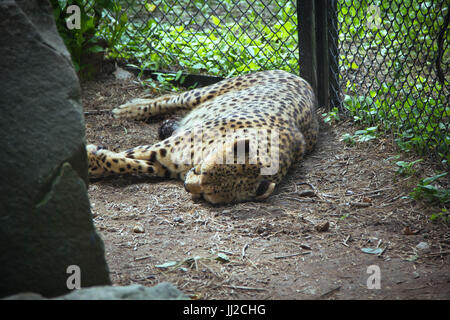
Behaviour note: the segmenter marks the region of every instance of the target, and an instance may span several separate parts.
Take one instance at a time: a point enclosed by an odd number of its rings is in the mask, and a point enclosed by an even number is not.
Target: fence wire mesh
[[[238,1],[230,0],[158,0],[150,1],[124,0],[119,2],[123,13],[127,15],[127,26],[120,35],[122,41],[116,42],[111,54],[116,57],[138,62],[139,66],[152,70],[176,71],[181,70],[191,73],[206,73],[211,75],[228,76],[266,69],[282,69],[298,74],[298,47],[296,2],[289,0]]]
[[[450,144],[449,124],[450,120],[449,65],[450,55],[449,46],[450,34],[448,26],[449,12],[449,1],[441,1],[397,0],[393,1],[359,1],[343,0],[329,3],[330,16],[337,11],[337,20],[329,23],[331,37],[338,37],[337,45],[330,48],[334,62],[331,71],[330,95],[335,107],[349,114],[362,123],[375,126],[392,134],[400,147],[405,151],[416,150],[423,154],[434,154],[448,165],[450,158],[449,150]]]

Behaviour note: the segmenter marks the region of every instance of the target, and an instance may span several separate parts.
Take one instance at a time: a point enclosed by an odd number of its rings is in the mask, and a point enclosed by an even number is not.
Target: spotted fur
[[[190,110],[184,118],[177,122],[167,122],[160,128],[160,136],[165,139],[153,145],[144,145],[117,153],[88,144],[89,172],[91,176],[102,176],[108,174],[143,174],[183,180],[186,190],[195,196],[200,196],[212,203],[225,203],[258,200],[268,197],[287,172],[292,163],[302,158],[304,154],[312,150],[316,142],[319,128],[315,109],[316,100],[311,86],[301,78],[283,71],[265,71],[223,80],[215,84],[174,95],[163,96],[155,99],[136,99],[113,110],[113,115],[117,118],[127,118],[143,120],[180,109]],[[268,174],[262,174],[264,168],[268,169],[272,166],[275,158],[279,159],[277,170]],[[259,140],[256,154],[252,152],[256,140]],[[257,132],[265,132],[267,136],[260,136]],[[232,158],[231,162],[223,161]]]

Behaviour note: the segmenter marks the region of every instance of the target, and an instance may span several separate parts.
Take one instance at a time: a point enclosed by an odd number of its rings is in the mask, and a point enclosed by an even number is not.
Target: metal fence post
[[[319,107],[323,107],[327,110],[330,110],[329,105],[329,55],[328,39],[327,0],[315,0],[315,20],[316,50],[317,76],[317,96]]]
[[[317,78],[316,48],[315,25],[314,4],[314,0],[297,0],[297,11],[298,27],[299,49],[300,71],[300,76],[309,82],[313,88],[315,93],[317,94]]]
[[[329,106],[330,110],[335,107],[339,109],[342,113],[341,100],[341,95],[339,83],[339,71],[338,28],[338,21],[337,0],[327,1],[327,17],[328,33],[329,73],[329,84],[330,104]]]

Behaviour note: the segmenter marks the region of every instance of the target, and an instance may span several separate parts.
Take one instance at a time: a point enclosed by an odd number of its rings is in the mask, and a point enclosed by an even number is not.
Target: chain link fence
[[[449,1],[396,0],[392,1],[342,1],[330,2],[328,8],[330,17],[329,30],[329,37],[336,40],[331,41],[330,92],[331,107],[352,116],[355,121],[367,125],[377,126],[377,130],[391,134],[403,151],[415,150],[422,154],[429,154],[438,158],[447,166],[450,161],[450,136],[449,132],[450,114],[450,96],[449,87],[450,77],[449,62],[450,58],[449,43],[450,38],[449,25]]]
[[[182,70],[188,73],[213,75],[226,77],[258,70],[281,69],[294,73],[299,72],[296,2],[289,0],[236,1],[232,0],[155,0],[151,1],[119,0],[123,15],[126,14],[127,26],[121,33],[120,41],[116,41],[110,56],[136,62],[139,67],[156,71],[177,71]]]
[[[401,149],[436,156],[447,165],[450,160],[449,53],[448,0],[425,1],[421,0],[367,0],[363,1],[291,0],[155,0],[151,1],[131,0],[118,0],[119,10],[103,14],[103,18],[111,24],[119,22],[120,28],[110,28],[107,23],[98,30],[112,44],[108,56],[136,64],[140,68],[156,71],[183,72],[193,74],[204,74],[225,77],[261,70],[280,69],[304,76],[317,90],[320,104],[332,112],[346,113],[356,121],[376,131],[392,135]]]

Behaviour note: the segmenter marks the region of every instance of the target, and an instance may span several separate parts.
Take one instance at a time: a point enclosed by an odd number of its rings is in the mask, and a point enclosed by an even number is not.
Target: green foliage
[[[362,90],[357,83],[347,82],[343,106],[351,115],[356,122],[368,125],[379,124],[381,130],[393,133],[396,142],[403,152],[415,151],[421,154],[433,153],[440,156],[444,165],[450,162],[450,136],[449,132],[450,108],[448,97],[449,84],[436,81],[436,76],[428,71],[432,69],[438,50],[437,36],[443,25],[443,21],[449,9],[448,2],[415,0],[370,0],[362,1],[338,0],[340,40],[346,46],[355,46],[357,50],[347,50],[348,54],[340,56],[341,65],[348,73],[357,72],[362,67],[361,60],[374,55],[381,60],[382,67],[374,76],[374,82],[369,86],[369,90]],[[373,24],[368,23],[374,12],[370,10],[375,6],[380,9],[378,19]],[[448,49],[443,54],[442,66],[448,65],[449,60]],[[450,42],[450,33],[447,31],[445,41]],[[364,63],[372,64],[369,59]]]
[[[354,131],[356,132],[352,135],[347,133],[343,135],[341,141],[344,141],[347,145],[351,146],[356,144],[358,142],[362,143],[370,141],[377,138],[376,137],[378,127],[376,126],[374,127],[369,127],[365,129]]]
[[[450,119],[450,107],[447,97],[442,94],[443,90],[437,82],[432,89],[426,82],[422,84],[419,91],[415,86],[411,88],[404,88],[394,84],[384,83],[377,92],[370,92],[370,96],[354,96],[346,95],[343,102],[343,106],[352,115],[355,122],[366,124],[380,123],[385,132],[393,132],[396,142],[402,151],[408,152],[413,151],[423,154],[432,151],[441,156],[443,165],[450,162],[450,132],[448,126]]]
[[[395,163],[398,167],[396,173],[403,176],[409,176],[415,173],[415,171],[413,168],[414,165],[423,161],[423,159],[417,159],[419,160],[411,161],[412,162],[404,161],[398,161]]]
[[[147,17],[140,22],[136,20],[126,26],[127,30],[121,34],[120,41],[115,42],[109,54],[110,57],[119,57],[135,61],[140,67],[156,71],[161,69],[172,70],[175,65],[190,73],[206,73],[221,76],[230,76],[236,73],[244,73],[266,69],[298,70],[297,49],[298,44],[296,11],[292,0],[272,1],[268,3],[256,2],[247,8],[246,15],[241,17],[238,24],[228,15],[219,17],[216,11],[223,7],[231,11],[238,10],[235,1],[230,0],[220,1],[203,1],[181,0],[176,2],[165,0],[156,0],[145,6]],[[259,16],[265,6],[270,7],[272,12],[278,12],[276,21],[271,21],[270,25]],[[110,39],[110,31],[100,26],[98,34]],[[136,8],[130,10],[138,10],[140,3],[135,1]]]
[[[450,189],[443,189],[436,186],[432,184],[437,180],[447,175],[447,172],[445,172],[431,177],[429,177],[421,180],[417,186],[413,190],[410,194],[410,197],[416,200],[421,200],[426,202],[432,204],[443,206],[447,205],[450,201]]]
[[[448,210],[446,208],[442,208],[440,212],[432,214],[430,217],[430,220],[435,221],[440,220],[444,222],[449,222],[450,220],[450,218]]]
[[[124,30],[124,26],[127,20],[126,15],[120,15],[121,8],[117,0],[102,0],[98,1],[88,0],[51,0],[55,20],[58,31],[71,55],[76,71],[80,71],[88,66],[82,64],[82,57],[87,54],[92,53],[101,52],[105,50],[102,40],[105,40],[97,33],[100,23],[106,26],[109,31],[110,37],[107,42],[107,47],[114,45]],[[77,5],[80,9],[80,28],[69,29],[67,26],[67,19],[74,13],[68,13],[67,8],[71,5]]]
[[[322,114],[323,120],[326,124],[327,123],[337,122],[341,120],[340,118],[339,111],[337,107],[334,107],[330,112]]]
[[[157,82],[156,82],[151,78],[144,80],[144,84],[154,88],[156,90],[162,90],[175,92],[180,90],[180,89],[179,85],[174,84],[177,82],[181,85],[182,85],[185,79],[185,75],[184,77],[181,70],[179,72],[175,73],[155,73],[157,76]]]

